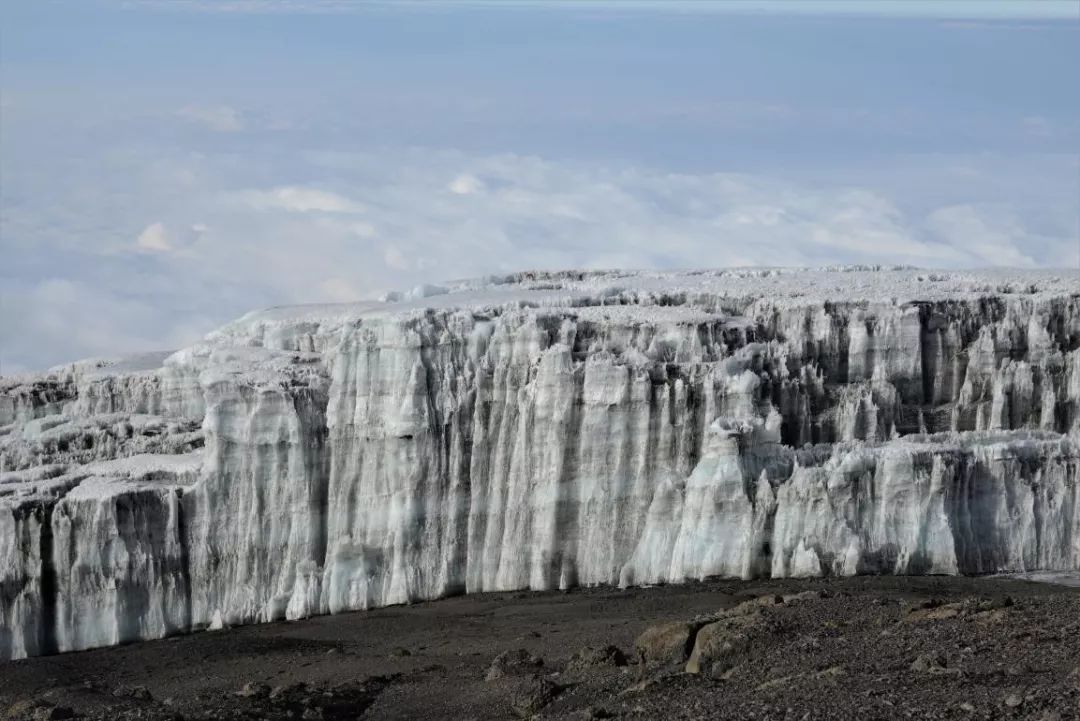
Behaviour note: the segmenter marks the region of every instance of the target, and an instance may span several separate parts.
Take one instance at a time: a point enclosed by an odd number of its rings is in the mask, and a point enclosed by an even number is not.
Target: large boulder
[[[562,692],[562,687],[549,679],[540,677],[533,679],[523,686],[514,697],[512,703],[512,710],[517,717],[525,719],[532,718],[553,701]]]
[[[507,650],[497,656],[492,662],[485,676],[485,681],[491,682],[509,676],[519,676],[537,673],[542,667],[544,663],[542,658],[532,655],[526,649]]]
[[[722,618],[702,627],[696,634],[693,647],[684,669],[689,673],[718,675],[736,665],[737,661],[749,648],[754,630],[760,626],[762,617],[758,614],[747,614],[743,613]]]
[[[567,665],[567,672],[581,672],[600,667],[617,667],[627,665],[627,658],[621,649],[613,645],[598,647],[585,646],[573,655]]]
[[[642,663],[648,665],[684,663],[693,645],[694,637],[702,623],[679,621],[653,625],[646,629],[635,641],[635,648]]]

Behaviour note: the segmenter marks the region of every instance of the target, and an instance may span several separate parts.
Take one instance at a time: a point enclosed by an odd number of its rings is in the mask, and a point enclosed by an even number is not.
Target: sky
[[[936,268],[1003,266],[1080,269],[1080,0],[816,1],[349,2],[336,0],[0,0],[0,375],[39,369],[80,358],[181,347],[250,310],[273,305],[367,299],[422,283],[539,268],[679,268],[753,265],[904,264]]]

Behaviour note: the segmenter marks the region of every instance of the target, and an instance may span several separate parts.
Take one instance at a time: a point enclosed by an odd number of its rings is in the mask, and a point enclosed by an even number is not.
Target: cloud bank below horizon
[[[176,152],[143,166],[137,153],[108,152],[71,161],[47,175],[72,177],[70,184],[48,185],[46,177],[20,176],[15,187],[42,192],[18,198],[5,209],[5,225],[16,240],[21,273],[5,285],[5,337],[20,339],[5,349],[5,372],[28,370],[86,356],[176,347],[191,342],[230,318],[264,305],[358,300],[422,283],[527,269],[600,268],[659,269],[761,265],[904,264],[938,268],[1063,266],[1076,261],[1077,220],[1065,212],[1048,225],[1053,208],[1040,208],[1033,224],[1023,208],[1006,202],[948,202],[918,211],[903,209],[886,190],[737,173],[676,173],[639,166],[558,161],[529,156],[415,149],[366,153],[302,151],[277,155],[277,165],[255,174],[228,155]],[[977,166],[941,169],[933,182],[978,184]],[[140,188],[139,213],[125,215],[126,228],[112,211],[133,186]],[[105,171],[92,193],[77,180],[93,168]],[[43,224],[38,203],[59,209]],[[295,179],[285,184],[262,183],[266,177]]]

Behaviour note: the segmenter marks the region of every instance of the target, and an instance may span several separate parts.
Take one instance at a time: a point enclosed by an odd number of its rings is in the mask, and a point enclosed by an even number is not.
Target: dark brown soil
[[[499,719],[516,718],[733,719],[987,719],[1080,720],[1080,589],[998,579],[864,577],[838,580],[743,582],[720,581],[645,589],[585,589],[567,593],[485,594],[296,622],[261,625],[0,665],[0,719],[80,718],[115,721],[130,719]],[[641,663],[634,641],[648,627],[667,621],[689,621],[764,595],[809,592],[806,599],[758,607],[748,645],[732,649],[723,664],[706,673],[685,674],[680,648],[670,663]]]

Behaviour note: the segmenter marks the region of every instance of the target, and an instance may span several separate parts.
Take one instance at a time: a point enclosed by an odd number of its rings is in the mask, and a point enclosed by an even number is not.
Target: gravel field
[[[3,664],[0,668],[0,713],[4,719],[402,719],[614,718],[644,719],[1080,719],[1080,588],[1000,578],[859,577],[839,579],[752,582],[716,581],[640,589],[593,588],[564,593],[483,594],[294,622],[260,625]]]

